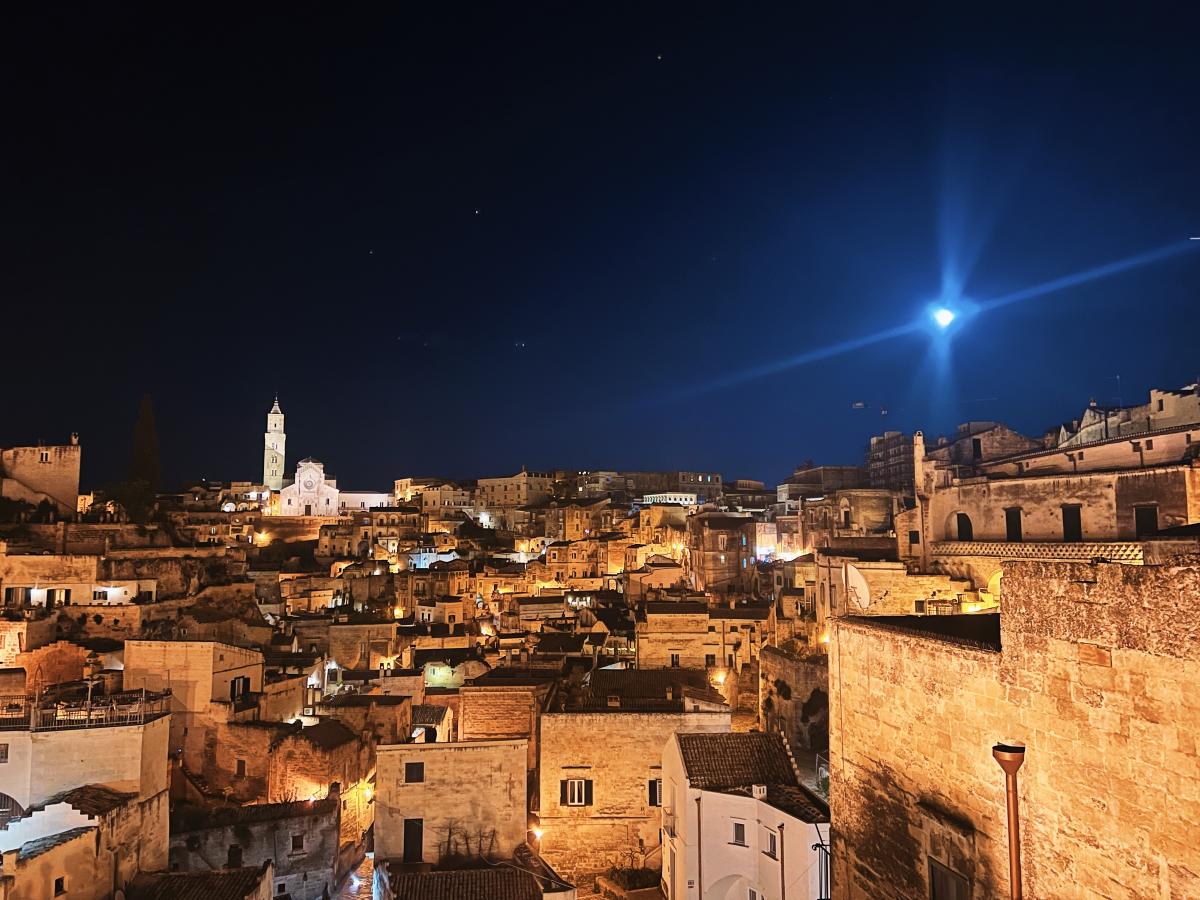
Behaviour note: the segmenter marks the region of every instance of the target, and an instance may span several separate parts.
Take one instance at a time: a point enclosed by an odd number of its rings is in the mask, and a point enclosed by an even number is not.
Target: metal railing
[[[831,849],[823,840],[812,845],[812,849],[818,853],[818,891],[817,900],[831,900]]]
[[[0,697],[0,730],[55,731],[142,724],[169,713],[169,692],[159,693],[136,691],[104,696],[88,701],[53,701],[21,696]]]

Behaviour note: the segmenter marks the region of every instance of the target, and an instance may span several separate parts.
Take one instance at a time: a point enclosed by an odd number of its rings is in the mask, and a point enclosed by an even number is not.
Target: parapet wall
[[[1005,564],[1000,653],[857,620],[834,620],[830,652],[830,739],[835,898],[905,898],[928,895],[929,858],[973,880],[973,896],[1000,897],[1009,894],[1004,778],[989,749],[998,741],[1020,740],[1028,747],[1020,782],[1025,895],[1029,898],[1200,896],[1200,690],[1200,634],[1192,613],[1200,597],[1198,568],[1019,562]]]

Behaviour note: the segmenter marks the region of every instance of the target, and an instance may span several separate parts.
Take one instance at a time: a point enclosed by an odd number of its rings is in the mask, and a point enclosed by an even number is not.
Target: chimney
[[[620,696],[616,694],[611,694],[607,696],[607,706],[610,708],[620,708]]]
[[[752,787],[752,798],[760,800],[765,799],[767,792],[767,786],[764,784],[754,784]]]
[[[668,685],[665,691],[665,695],[667,700],[671,700],[675,699],[674,692],[674,685]]]

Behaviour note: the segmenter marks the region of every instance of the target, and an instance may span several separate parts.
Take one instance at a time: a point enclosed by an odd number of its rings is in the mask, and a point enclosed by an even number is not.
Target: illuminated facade
[[[337,516],[340,508],[340,498],[335,479],[326,478],[323,463],[312,458],[307,458],[298,462],[295,480],[280,491],[279,514],[286,516]]]
[[[272,408],[267,417],[267,429],[264,435],[264,459],[263,482],[271,491],[279,491],[283,487],[286,435],[284,429],[284,417],[276,397]]]

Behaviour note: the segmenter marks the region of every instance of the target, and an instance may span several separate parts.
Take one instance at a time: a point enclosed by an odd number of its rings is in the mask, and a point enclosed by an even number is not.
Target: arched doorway
[[[962,541],[973,541],[973,526],[970,518],[966,513],[960,512],[956,514],[956,524],[957,540]]]

